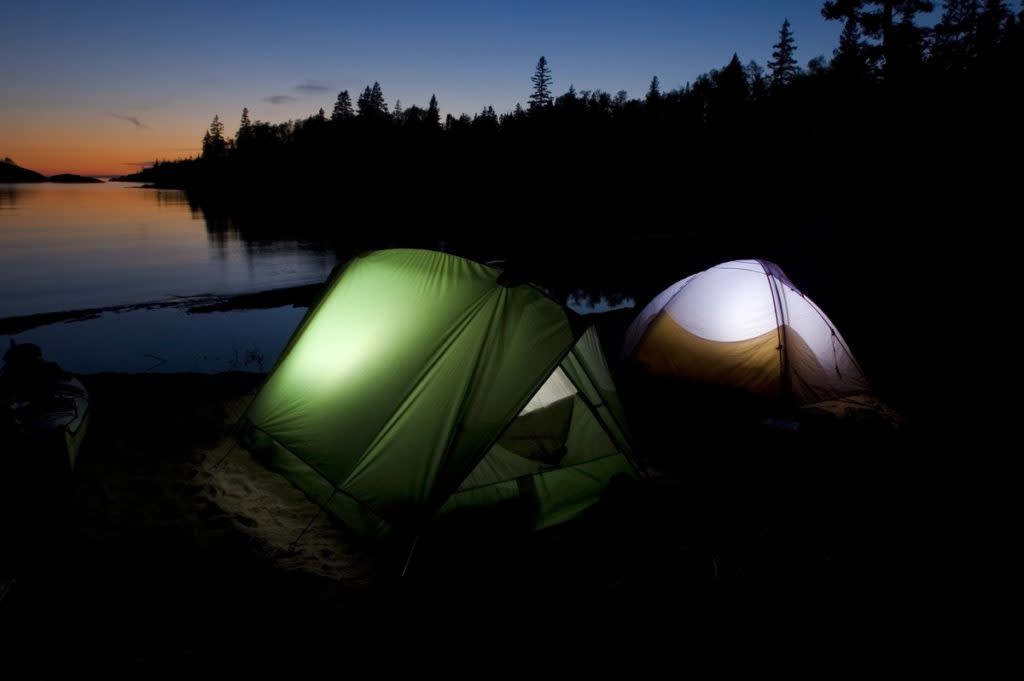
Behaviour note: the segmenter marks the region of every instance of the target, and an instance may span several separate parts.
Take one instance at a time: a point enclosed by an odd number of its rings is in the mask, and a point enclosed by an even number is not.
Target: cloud
[[[292,87],[292,91],[299,94],[294,95],[288,94],[277,94],[266,97],[262,100],[268,102],[273,105],[285,104],[297,101],[307,97],[331,91],[331,87],[323,83],[306,79],[308,80]]]
[[[290,102],[295,101],[299,98],[289,95],[274,95],[264,98],[264,100],[274,105],[284,104]]]
[[[138,118],[134,116],[120,115],[115,113],[111,113],[110,115],[120,120],[126,121],[132,124],[136,129],[140,130],[144,129],[148,129],[148,126],[141,122]]]
[[[304,95],[311,95],[318,94],[330,91],[331,87],[325,84],[307,79],[307,80],[293,87],[293,90]]]

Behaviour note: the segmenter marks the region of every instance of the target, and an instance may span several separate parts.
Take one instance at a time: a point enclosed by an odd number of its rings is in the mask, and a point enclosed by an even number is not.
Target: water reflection
[[[0,187],[0,284],[0,318],[45,312],[120,305],[205,294],[236,294],[325,281],[337,261],[333,251],[321,244],[278,234],[251,242],[239,228],[220,222],[219,214],[208,215],[182,191],[140,188],[127,183],[68,185],[48,184]]]
[[[14,209],[18,199],[18,189],[17,185],[9,184],[0,184],[0,210],[10,209]]]
[[[169,207],[188,206],[192,214],[193,219],[201,219],[202,215],[199,206],[192,204],[187,198],[185,192],[178,190],[160,189],[142,188],[138,188],[155,199],[158,206],[165,207]]]

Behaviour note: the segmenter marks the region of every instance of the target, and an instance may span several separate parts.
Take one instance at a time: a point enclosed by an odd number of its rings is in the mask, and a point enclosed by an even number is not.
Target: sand
[[[225,437],[214,448],[198,450],[197,462],[185,471],[194,487],[198,506],[204,510],[209,522],[230,524],[233,529],[257,542],[259,552],[271,558],[278,569],[304,572],[352,585],[369,584],[373,578],[368,556],[353,546],[357,540],[281,476],[258,463],[230,437]],[[247,398],[230,401],[227,407],[231,424],[244,409]]]

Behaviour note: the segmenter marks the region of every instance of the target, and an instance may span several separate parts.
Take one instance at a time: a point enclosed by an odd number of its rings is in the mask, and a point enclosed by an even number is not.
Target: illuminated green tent
[[[419,250],[384,250],[353,259],[335,280],[295,333],[283,355],[244,417],[242,440],[306,494],[362,534],[381,537],[416,530],[431,518],[461,508],[514,502],[530,510],[538,528],[569,520],[597,501],[606,484],[616,475],[635,476],[620,404],[594,328],[583,328],[578,317],[534,286],[506,281],[500,270],[448,254]]]

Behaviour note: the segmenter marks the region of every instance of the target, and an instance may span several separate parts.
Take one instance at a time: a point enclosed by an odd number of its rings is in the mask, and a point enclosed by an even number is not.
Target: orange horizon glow
[[[20,105],[9,111],[0,111],[0,158],[8,157],[19,166],[49,176],[64,173],[99,177],[124,175],[134,173],[158,160],[175,160],[200,155],[202,134],[208,127],[213,114],[206,115],[206,111],[226,108],[225,104],[217,102],[198,106],[183,102],[175,106],[139,113],[133,122],[129,117],[117,115],[98,104],[78,109],[75,113],[49,108],[38,111],[26,105]],[[233,135],[237,126],[230,120],[237,116],[233,113],[225,116],[226,134]]]
[[[111,117],[110,122],[101,120],[85,129],[63,131],[47,122],[27,122],[21,125],[15,124],[10,136],[0,141],[0,158],[8,157],[19,166],[49,176],[65,173],[98,177],[123,175],[133,173],[153,164],[154,160],[175,160],[200,154],[199,142],[203,129],[202,124],[190,130],[161,131],[156,129],[133,129],[131,124]]]

